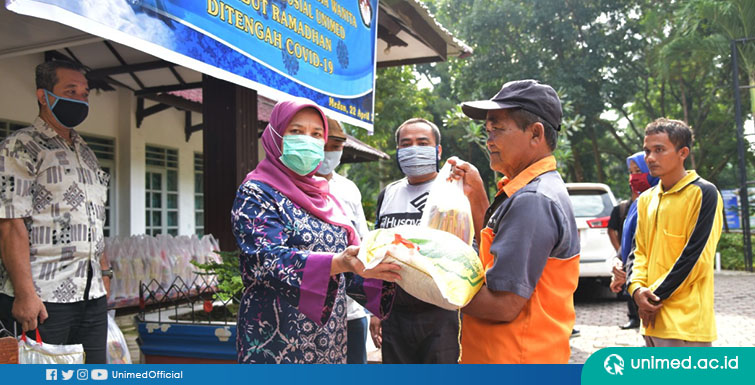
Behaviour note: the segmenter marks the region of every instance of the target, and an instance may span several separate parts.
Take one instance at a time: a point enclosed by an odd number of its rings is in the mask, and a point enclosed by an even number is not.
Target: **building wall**
[[[151,145],[178,150],[179,164],[179,234],[189,235],[194,233],[194,153],[202,153],[202,132],[194,133],[188,143],[185,139],[184,128],[184,112],[170,109],[145,118],[140,128],[136,128],[136,99],[131,91],[124,89],[113,91],[93,91],[90,95],[90,112],[88,118],[76,129],[80,133],[115,139],[115,175],[112,181],[116,199],[113,205],[115,233],[121,236],[140,234],[145,232],[145,145]],[[30,123],[38,114],[35,92],[34,73],[35,66],[43,61],[43,53],[0,59],[0,77],[4,90],[0,95],[0,119]],[[193,113],[192,124],[201,123],[201,114]],[[145,107],[151,106],[151,102],[146,101]]]

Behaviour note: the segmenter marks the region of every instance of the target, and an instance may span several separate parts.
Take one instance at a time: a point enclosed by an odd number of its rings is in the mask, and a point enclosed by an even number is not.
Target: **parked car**
[[[580,238],[581,251],[580,256],[580,279],[596,279],[606,286],[610,284],[612,261],[616,253],[607,233],[607,228],[611,212],[617,202],[609,186],[598,183],[566,183],[566,187],[570,196],[575,215]]]

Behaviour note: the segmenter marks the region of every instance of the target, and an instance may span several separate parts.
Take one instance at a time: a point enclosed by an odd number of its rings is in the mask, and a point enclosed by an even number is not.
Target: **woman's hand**
[[[369,270],[365,270],[363,263],[356,257],[359,250],[359,246],[349,246],[346,250],[334,256],[331,266],[331,275],[347,272],[355,273],[367,279],[373,278],[391,282],[397,282],[400,278],[398,271],[401,269],[399,265],[392,263],[381,263]]]

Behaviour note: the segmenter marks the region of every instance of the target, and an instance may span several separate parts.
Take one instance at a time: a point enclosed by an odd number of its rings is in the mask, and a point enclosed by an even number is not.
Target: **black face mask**
[[[82,123],[87,118],[89,106],[87,102],[68,98],[61,97],[47,90],[44,89],[46,101],[55,119],[62,125],[68,128],[74,127]],[[57,100],[50,106],[49,97],[50,95],[54,96]]]

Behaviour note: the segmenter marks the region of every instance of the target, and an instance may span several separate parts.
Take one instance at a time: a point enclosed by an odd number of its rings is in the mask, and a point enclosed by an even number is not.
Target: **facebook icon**
[[[46,369],[46,380],[49,381],[57,381],[57,369]]]

